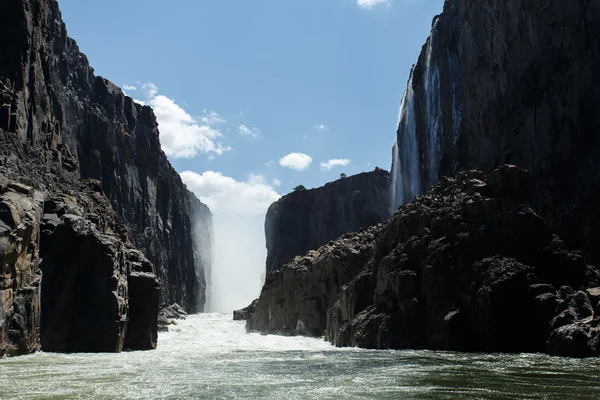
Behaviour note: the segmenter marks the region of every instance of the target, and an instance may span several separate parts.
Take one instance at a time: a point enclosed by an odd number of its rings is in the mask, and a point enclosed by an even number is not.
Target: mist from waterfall
[[[219,312],[226,313],[245,307],[257,298],[264,282],[266,253],[264,230],[264,215],[247,215],[237,214],[226,211],[214,211],[214,233],[213,264],[207,280],[209,286],[206,311],[211,312]]]

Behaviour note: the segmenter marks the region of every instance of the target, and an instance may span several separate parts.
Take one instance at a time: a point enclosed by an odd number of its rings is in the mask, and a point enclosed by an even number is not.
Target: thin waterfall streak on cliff
[[[461,134],[462,111],[459,105],[459,102],[457,98],[458,82],[457,84],[456,76],[458,76],[458,62],[456,54],[451,54],[449,47],[446,48],[446,53],[449,65],[450,75],[453,79],[451,81],[451,90],[452,112],[452,133],[453,143],[455,146]]]
[[[403,138],[403,145],[400,153],[401,159],[405,159],[405,168],[403,168],[402,178],[405,189],[405,194],[403,198],[403,202],[412,201],[416,195],[420,194],[421,189],[419,157],[419,148],[416,133],[415,108],[414,99],[414,91],[412,85],[412,76],[407,91],[405,112],[406,122]]]
[[[437,60],[433,59],[433,49],[435,45],[437,37],[437,30],[438,20],[436,20],[432,28],[429,40],[427,41],[426,62],[423,77],[424,81],[426,113],[426,127],[427,149],[426,158],[428,161],[427,187],[431,186],[436,182],[441,154],[441,126],[442,128],[441,115],[440,80],[439,68],[437,64]]]
[[[420,194],[421,189],[419,161],[419,148],[416,133],[416,127],[414,103],[414,91],[412,85],[413,77],[412,72],[404,94],[401,107],[400,120],[397,135],[397,158],[398,158],[396,174],[394,181],[395,202],[394,207],[396,208],[408,201],[412,201],[416,195]]]
[[[401,193],[399,193],[397,189],[401,187],[397,183],[398,177],[400,176],[399,172],[400,168],[400,163],[399,159],[398,146],[395,142],[392,149],[393,162],[392,160],[392,169],[391,173],[392,177],[390,185],[390,191],[391,199],[390,203],[391,207],[391,215],[395,212],[398,207],[401,200]]]

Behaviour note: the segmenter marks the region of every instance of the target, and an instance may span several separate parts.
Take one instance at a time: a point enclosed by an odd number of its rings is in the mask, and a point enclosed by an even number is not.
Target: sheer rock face
[[[418,144],[419,183],[423,194],[439,176],[454,176],[458,171],[477,168],[487,172],[504,163],[515,164],[531,173],[532,182],[529,203],[565,241],[568,248],[581,248],[593,264],[600,263],[600,224],[600,209],[596,206],[600,201],[600,114],[596,111],[600,100],[600,76],[596,73],[600,68],[600,3],[593,0],[567,2],[543,0],[524,1],[514,0],[449,0],[444,3],[444,12],[432,23],[432,31],[413,69],[406,94],[412,94],[412,113],[407,113],[401,122],[397,137],[400,144],[409,133],[409,126],[414,127]]]
[[[390,221],[366,231],[348,235],[294,260],[279,271],[269,273],[254,314],[247,323],[247,329],[261,332],[323,336],[338,346],[356,346],[370,348],[425,348],[467,351],[537,352],[546,350],[559,355],[579,355],[568,350],[581,345],[568,342],[570,336],[555,330],[570,324],[600,323],[595,317],[598,298],[594,290],[583,292],[575,300],[571,288],[594,288],[600,284],[600,272],[588,264],[580,252],[569,252],[542,218],[521,202],[528,194],[530,181],[527,172],[506,164],[486,176],[479,171],[460,172],[455,179],[443,177],[427,194],[399,208]],[[590,326],[585,332],[588,338],[586,354],[594,354],[598,331]],[[571,316],[553,320],[567,309]]]
[[[160,148],[158,124],[151,108],[137,104],[112,83],[95,75],[86,58],[79,50],[74,40],[68,37],[56,1],[20,0],[3,3],[0,30],[0,122],[3,140],[23,144],[26,151],[36,152],[36,165],[24,165],[28,162],[8,153],[0,162],[8,178],[23,181],[35,187],[47,185],[47,174],[74,175],[70,180],[92,178],[100,181],[104,192],[127,228],[130,241],[150,259],[161,282],[161,301],[168,304],[176,302],[190,310],[202,310],[204,306],[205,270],[210,266],[210,256],[200,252],[202,240],[211,241],[196,234],[211,235],[212,219],[210,211],[188,191]],[[31,172],[32,166],[38,173]]]
[[[277,270],[297,256],[318,248],[322,245],[346,233],[378,224],[391,216],[389,187],[390,183],[389,172],[379,169],[374,171],[343,178],[316,189],[292,192],[271,205],[266,215],[265,228],[267,252],[266,272]]]
[[[74,41],[68,37],[55,0],[16,0],[0,4],[0,354],[17,355],[33,351],[41,345],[46,351],[118,351],[123,348],[153,349],[157,341],[157,316],[160,303],[179,303],[190,311],[202,311],[205,301],[205,273],[211,263],[212,219],[209,209],[188,191],[160,148],[158,126],[152,109],[135,103],[111,82],[96,76]]]

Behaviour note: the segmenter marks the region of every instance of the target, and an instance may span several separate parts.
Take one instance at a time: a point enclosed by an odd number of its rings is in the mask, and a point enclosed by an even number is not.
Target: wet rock
[[[154,274],[150,272],[132,271],[128,278],[129,300],[129,313],[127,327],[124,344],[124,348],[135,350],[146,350],[155,349],[157,345],[159,296],[160,292],[159,282]]]
[[[161,308],[158,314],[158,328],[159,332],[163,332],[168,331],[168,325],[176,325],[176,320],[184,320],[187,318],[188,314],[183,308],[176,303]]]
[[[249,319],[254,314],[258,300],[259,299],[256,299],[248,306],[242,309],[233,311],[233,320],[243,320],[245,321]]]
[[[552,331],[548,340],[548,352],[550,355],[566,357],[590,357],[598,355],[598,338],[600,335],[600,329],[592,327],[589,323],[574,323],[562,326]]]

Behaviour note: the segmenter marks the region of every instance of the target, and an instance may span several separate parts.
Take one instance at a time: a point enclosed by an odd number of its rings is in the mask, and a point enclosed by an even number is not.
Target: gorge
[[[600,2],[587,0],[570,3],[553,0],[447,0],[431,24],[431,32],[409,74],[395,129],[390,129],[391,171],[338,158],[321,163],[321,173],[341,178],[309,190],[292,179],[284,182],[251,173],[245,182],[211,171],[201,177],[166,156],[161,115],[96,74],[66,29],[56,0],[9,0],[0,5],[0,368],[5,379],[0,385],[0,398],[262,398],[285,399],[388,398],[417,399],[478,398],[503,399],[592,398],[597,397],[600,360],[600,208],[599,116],[600,89],[595,72],[600,69]],[[196,124],[210,113],[197,118],[186,114],[181,136],[196,139],[191,125],[219,139],[223,132]],[[248,140],[257,139],[261,130],[236,123],[235,131]],[[322,124],[310,128],[322,136],[302,140],[320,144],[327,128]],[[248,208],[241,190],[262,191]],[[373,132],[365,132],[358,151],[367,153]],[[294,174],[306,171],[313,159],[304,154],[305,165],[291,165]],[[281,185],[297,185],[295,190],[280,197]],[[267,153],[272,143],[248,148]],[[246,148],[231,157],[242,164]],[[260,166],[271,169],[277,163],[260,159]],[[256,51],[261,45],[235,37]],[[247,309],[230,312],[259,296]],[[280,103],[279,91],[264,89]],[[343,165],[348,176],[330,168]],[[370,172],[351,173],[353,166]],[[222,192],[236,197],[226,202]]]

